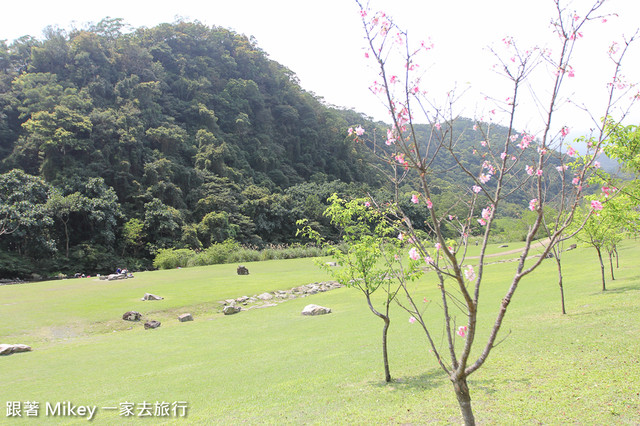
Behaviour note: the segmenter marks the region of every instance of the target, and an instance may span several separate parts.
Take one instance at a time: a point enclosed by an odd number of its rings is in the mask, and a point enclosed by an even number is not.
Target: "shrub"
[[[185,267],[189,265],[189,260],[195,256],[195,251],[188,249],[160,249],[156,255],[153,262],[153,266],[158,269],[172,269],[178,267]]]

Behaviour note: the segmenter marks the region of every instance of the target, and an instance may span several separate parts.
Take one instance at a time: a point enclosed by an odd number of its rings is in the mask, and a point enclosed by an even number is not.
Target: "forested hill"
[[[229,30],[191,22],[178,22],[124,33],[121,19],[107,19],[81,30],[66,31],[48,28],[43,39],[26,36],[9,43],[0,41],[0,277],[28,276],[32,272],[108,272],[118,265],[145,268],[158,249],[171,247],[201,249],[230,238],[242,244],[295,243],[296,219],[308,218],[327,232],[332,232],[322,214],[326,200],[333,192],[360,196],[380,189],[385,179],[365,163],[372,160],[365,146],[355,143],[346,135],[349,126],[360,125],[372,130],[376,125],[354,111],[328,107],[300,87],[293,72],[268,58],[253,40]],[[442,198],[458,191],[456,177],[436,175]],[[463,119],[459,124],[470,128],[463,151],[473,152],[472,121]],[[412,211],[417,227],[425,221],[424,213]]]
[[[25,226],[0,240],[4,250],[45,258],[54,253],[66,255],[65,233],[69,234],[70,257],[85,255],[88,247],[116,254],[126,253],[149,254],[159,247],[183,245],[196,248],[231,237],[244,243],[280,242],[289,240],[295,231],[291,214],[317,213],[316,201],[336,188],[337,183],[379,185],[377,177],[362,167],[364,155],[346,138],[348,126],[364,121],[357,113],[328,107],[300,88],[292,71],[269,59],[253,40],[226,29],[206,26],[196,22],[179,22],[123,34],[121,19],[107,19],[86,29],[67,32],[48,28],[42,41],[27,35],[9,44],[0,41],[0,157],[2,174],[16,168],[29,174],[15,179],[39,178],[59,192],[61,204],[57,217],[52,212],[49,229]],[[142,228],[128,242],[123,240],[122,227],[128,223]],[[67,199],[77,193],[80,201]]]

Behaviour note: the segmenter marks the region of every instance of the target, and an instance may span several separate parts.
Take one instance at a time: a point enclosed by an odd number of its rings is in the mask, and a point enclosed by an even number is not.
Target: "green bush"
[[[185,267],[189,265],[189,260],[195,256],[195,251],[188,249],[160,249],[156,255],[153,262],[153,266],[158,269],[171,269],[179,267]]]

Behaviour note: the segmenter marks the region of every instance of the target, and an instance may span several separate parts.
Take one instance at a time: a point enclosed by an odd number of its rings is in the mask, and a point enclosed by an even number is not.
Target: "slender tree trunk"
[[[560,290],[561,299],[562,315],[566,314],[565,305],[564,293],[563,288],[563,278],[562,273],[561,262],[559,256],[555,255],[558,269],[558,277],[559,281],[558,282]]]
[[[388,329],[390,325],[390,321],[388,316],[383,316],[384,323],[382,340],[383,357],[385,376],[385,380],[387,383],[391,382],[391,378],[388,358],[387,343],[387,335]]]
[[[66,240],[66,257],[68,260],[69,256],[69,240],[68,225],[67,227],[68,218],[67,221],[63,221],[65,234]]]
[[[600,247],[596,247],[597,252],[599,259],[601,270],[602,287],[602,291],[606,291],[605,276],[605,269],[601,253]]]
[[[453,384],[456,395],[460,408],[463,419],[466,426],[470,426],[475,425],[475,421],[474,416],[472,411],[470,394],[466,379],[466,377],[461,378],[457,378],[453,380]]]
[[[617,245],[615,248],[614,246],[614,251],[616,259],[616,268],[619,268],[619,258],[617,250]]]
[[[611,279],[614,280],[615,280],[613,266],[613,251],[609,252],[609,259],[610,263]]]

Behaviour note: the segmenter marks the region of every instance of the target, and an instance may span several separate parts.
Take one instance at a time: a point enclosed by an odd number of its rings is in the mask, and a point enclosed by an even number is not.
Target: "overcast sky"
[[[177,1],[117,0],[94,2],[83,0],[32,0],[28,2],[5,2],[0,13],[0,39],[12,40],[23,35],[41,37],[43,28],[51,24],[63,28],[82,27],[88,22],[97,22],[107,16],[123,19],[133,27],[150,27],[163,22],[173,22],[177,17],[231,29],[256,38],[259,46],[271,57],[296,73],[303,87],[321,97],[329,104],[354,109],[381,120],[388,121],[386,111],[368,89],[376,75],[369,61],[365,60],[363,33],[356,3],[351,0],[181,0]],[[508,93],[490,69],[495,60],[487,51],[487,46],[499,44],[504,36],[511,35],[524,47],[539,45],[554,48],[554,38],[549,35],[549,24],[554,8],[552,0],[371,0],[371,9],[384,10],[398,23],[409,30],[410,37],[417,42],[430,37],[435,47],[424,60],[422,69],[426,70],[425,87],[436,98],[455,85],[460,89],[469,89],[459,106],[464,105],[464,115],[470,117],[484,115],[489,108],[482,100],[485,93],[498,98]],[[609,0],[602,13],[619,12],[619,17],[609,17],[606,23],[596,22],[593,28],[584,30],[584,37],[578,45],[577,60],[574,67],[576,76],[564,95],[574,94],[578,101],[593,105],[605,96],[603,80],[612,69],[605,55],[608,45],[623,34],[631,35],[640,22],[640,0]],[[577,108],[566,105],[558,123],[588,129],[590,125],[588,117],[580,116]],[[627,77],[640,79],[640,41],[627,61]],[[534,133],[539,126],[536,111],[532,110],[516,124]],[[568,7],[580,11],[593,2],[586,0],[573,0]]]

